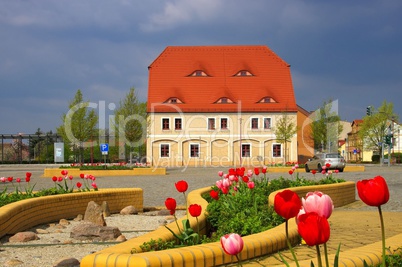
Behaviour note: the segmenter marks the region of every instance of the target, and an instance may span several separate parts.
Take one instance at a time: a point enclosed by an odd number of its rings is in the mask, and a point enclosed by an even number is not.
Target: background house
[[[149,82],[147,108],[148,116],[147,157],[152,165],[165,166],[219,166],[258,165],[284,162],[284,145],[279,142],[274,134],[275,124],[284,114],[297,123],[297,109],[291,77],[290,66],[266,46],[178,46],[166,48],[149,67]],[[297,161],[297,135],[295,135],[287,145],[288,149],[286,152],[288,161]]]

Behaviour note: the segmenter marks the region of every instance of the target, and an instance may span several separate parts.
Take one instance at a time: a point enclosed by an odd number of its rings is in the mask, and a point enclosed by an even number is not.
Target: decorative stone
[[[84,221],[93,223],[94,224],[101,226],[106,226],[106,222],[104,219],[102,207],[97,204],[93,201],[90,201],[87,206],[87,208],[84,215]]]
[[[78,214],[76,218],[74,218],[74,221],[82,221],[83,219],[83,215],[82,214]]]
[[[70,224],[70,222],[69,221],[65,219],[61,219],[59,222],[59,224],[65,226]]]
[[[36,233],[39,234],[49,234],[49,231],[44,229],[39,229],[41,228],[37,229],[36,228]]]
[[[78,267],[80,266],[80,262],[77,259],[73,258],[64,258],[62,259],[61,259],[54,264],[53,267]]]
[[[126,237],[123,235],[121,235],[116,238],[116,242],[123,242],[127,241]]]
[[[6,267],[17,266],[25,263],[19,260],[13,259],[11,260],[9,260],[4,263],[4,266]]]
[[[103,201],[101,207],[103,212],[103,216],[105,217],[109,217],[111,214],[108,202],[107,201]]]
[[[138,210],[133,206],[128,206],[124,208],[120,211],[121,216],[122,215],[127,215],[138,214]]]
[[[9,242],[11,243],[20,242],[26,242],[34,240],[38,240],[40,238],[35,234],[37,233],[31,232],[19,232],[9,238]]]
[[[76,226],[71,230],[70,237],[75,239],[82,240],[89,240],[100,241],[115,240],[118,236],[122,235],[121,234],[120,230],[116,227],[101,226],[96,224],[87,222],[83,222]]]

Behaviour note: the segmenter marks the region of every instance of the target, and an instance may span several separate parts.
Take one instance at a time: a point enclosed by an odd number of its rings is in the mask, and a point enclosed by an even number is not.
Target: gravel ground
[[[68,225],[62,225],[57,222],[38,226],[28,231],[37,232],[37,229],[45,230],[49,233],[38,233],[39,240],[31,241],[23,243],[12,243],[8,242],[8,236],[1,238],[2,245],[0,248],[0,266],[38,267],[44,267],[53,266],[61,259],[73,257],[80,261],[85,256],[113,245],[113,242],[95,243],[75,240],[70,237],[71,229],[81,222],[68,219]],[[152,211],[134,215],[125,215],[113,214],[105,219],[107,226],[118,227],[127,240],[144,234],[154,230],[173,220],[171,216],[159,215],[158,211]],[[183,210],[180,210],[176,212],[179,218],[185,214]]]

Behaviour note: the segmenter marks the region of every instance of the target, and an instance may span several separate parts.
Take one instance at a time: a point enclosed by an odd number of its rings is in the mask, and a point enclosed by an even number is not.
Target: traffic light
[[[371,106],[368,106],[366,109],[366,113],[369,117],[371,114]]]
[[[384,136],[386,137],[385,138],[384,143],[388,145],[392,145],[392,138],[393,136],[388,134]]]

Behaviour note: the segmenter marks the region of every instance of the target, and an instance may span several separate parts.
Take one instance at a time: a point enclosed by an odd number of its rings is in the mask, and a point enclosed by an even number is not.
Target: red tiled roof
[[[288,111],[297,112],[297,107],[291,77],[290,66],[267,47],[261,46],[169,46],[161,53],[149,67],[148,112],[176,112],[180,110],[184,112],[237,112],[240,105],[242,112],[283,112]],[[178,104],[162,104],[172,97],[176,97],[184,103]],[[277,103],[258,103],[264,96],[274,99]],[[197,70],[207,73],[208,77],[189,76]],[[242,70],[248,71],[255,76],[233,76]],[[224,96],[235,103],[214,103]]]
[[[364,122],[363,121],[362,119],[356,119],[354,120],[353,121],[351,125],[353,126],[354,124],[359,125]]]

